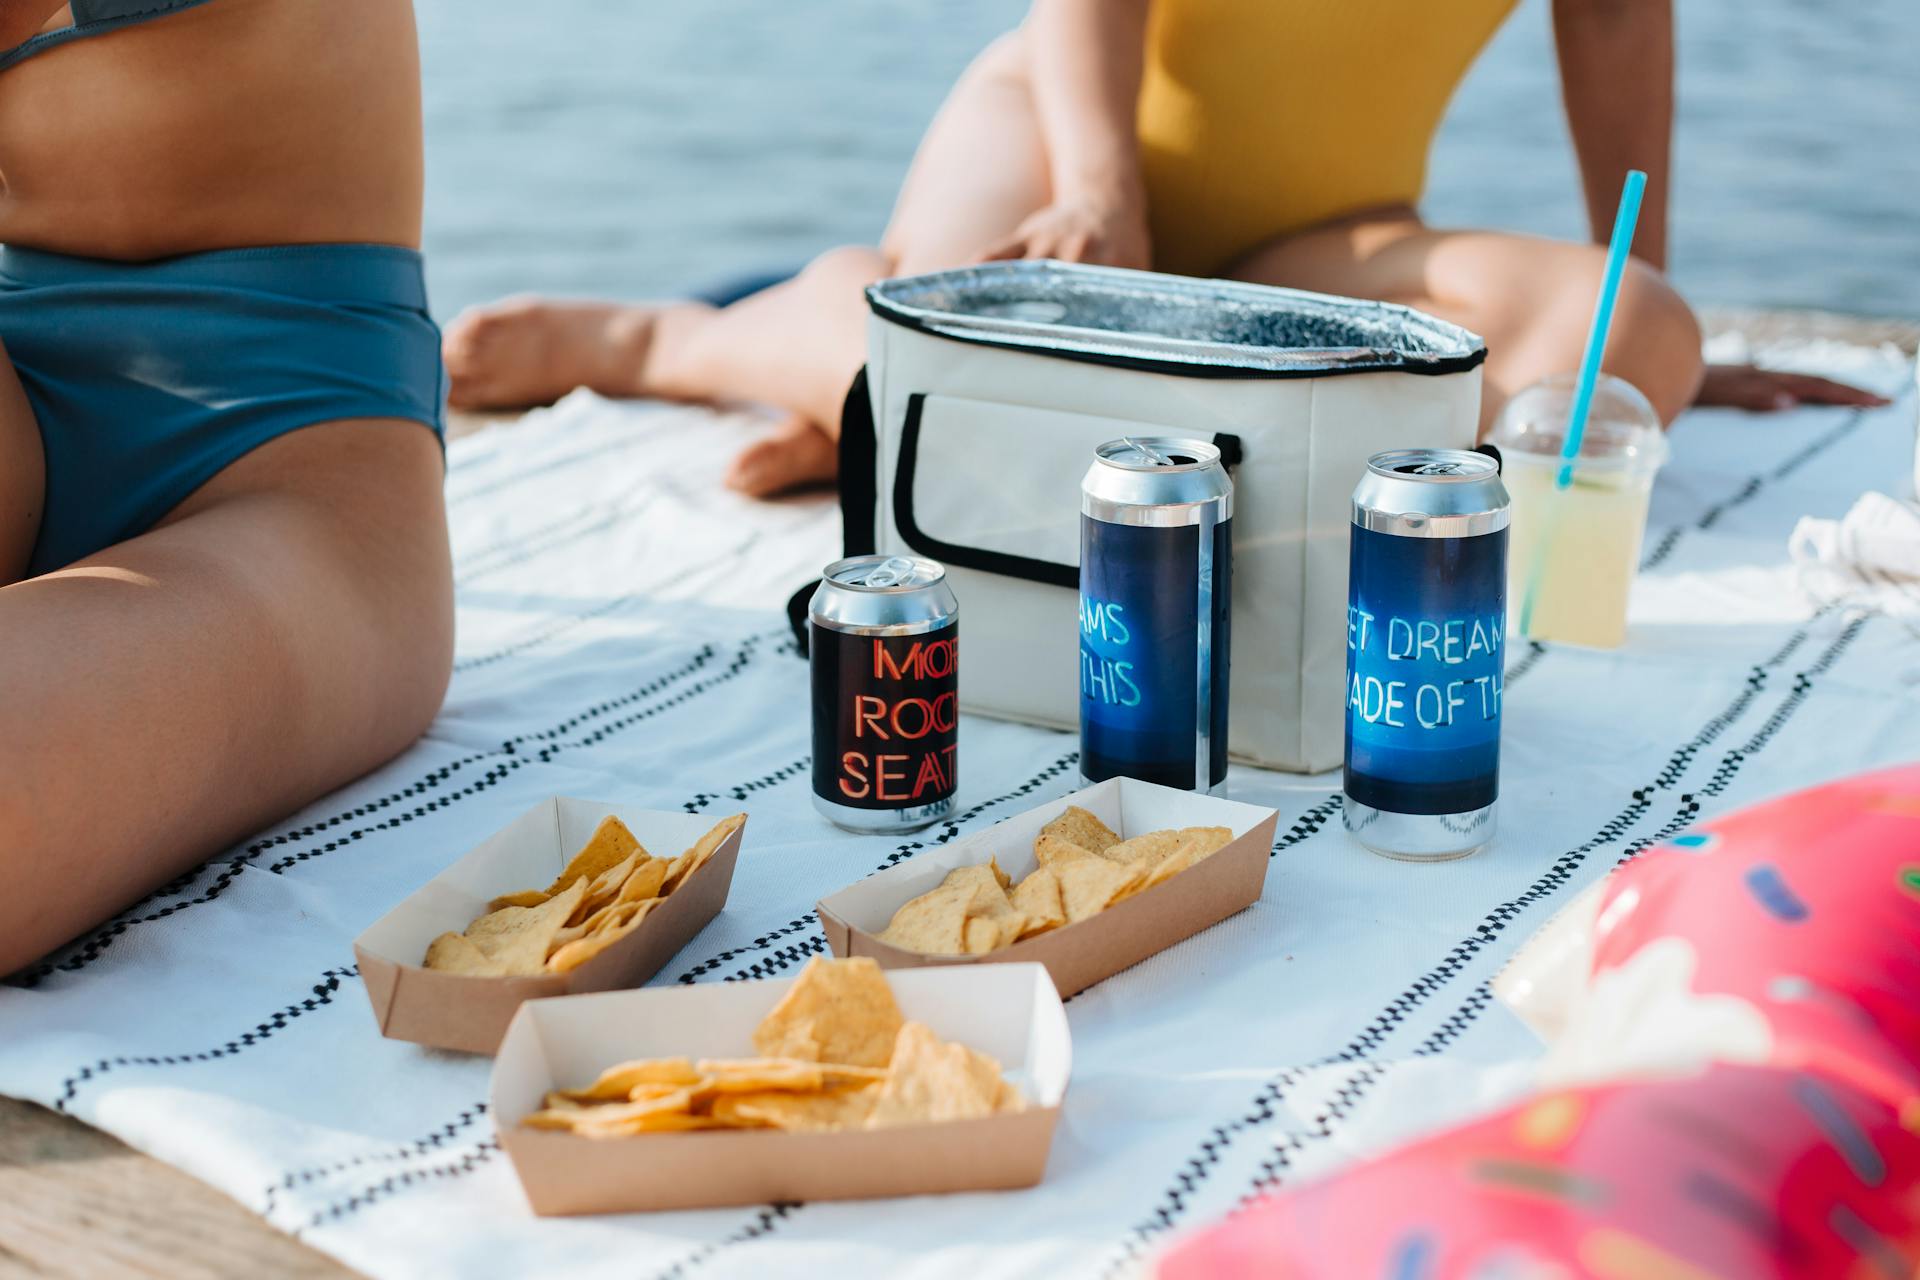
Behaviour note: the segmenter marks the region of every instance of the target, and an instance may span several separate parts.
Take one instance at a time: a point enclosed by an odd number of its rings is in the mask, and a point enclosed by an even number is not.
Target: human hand
[[[1696,405],[1732,407],[1753,411],[1777,411],[1804,405],[1829,405],[1877,407],[1890,403],[1886,398],[1869,390],[1819,376],[1759,368],[1749,364],[1709,364],[1695,398]]]
[[[1151,264],[1150,238],[1143,209],[1136,202],[1079,198],[1054,202],[1028,216],[1009,237],[982,254],[982,261],[1044,258],[1147,270]]]

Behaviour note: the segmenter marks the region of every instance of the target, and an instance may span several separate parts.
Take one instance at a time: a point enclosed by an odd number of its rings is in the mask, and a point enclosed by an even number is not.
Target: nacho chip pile
[[[523,1119],[525,1126],[600,1138],[707,1129],[770,1129],[817,1132],[974,1118],[1025,1107],[1020,1092],[1004,1079],[998,1062],[963,1045],[940,1040],[926,1025],[905,1021],[879,968],[870,958],[836,960],[816,957],[753,1033],[754,1048],[766,1057],[731,1059],[653,1058],[616,1064],[587,1086],[548,1093],[544,1107]]]
[[[746,821],[744,813],[724,819],[677,858],[653,857],[617,817],[604,818],[588,841],[545,890],[528,890],[494,898],[489,912],[472,922],[462,934],[443,933],[428,946],[423,965],[429,969],[479,976],[519,976],[571,971],[640,926],[650,911],[699,870],[727,838]]]
[[[1229,827],[1193,827],[1150,832],[1124,841],[1089,811],[1070,805],[1062,815],[1043,827],[1033,846],[1038,867],[1015,886],[995,862],[953,869],[939,887],[902,905],[878,939],[891,945],[923,953],[957,955],[984,954],[1047,931],[1088,918],[1142,890],[1156,886],[1221,849],[1233,840]]]

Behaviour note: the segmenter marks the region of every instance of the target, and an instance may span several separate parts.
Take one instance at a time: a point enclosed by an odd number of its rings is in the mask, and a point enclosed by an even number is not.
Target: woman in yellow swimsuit
[[[1425,226],[1417,212],[1429,146],[1453,91],[1515,0],[1036,0],[1024,26],[987,48],[961,78],[922,142],[881,246],[831,250],[793,279],[722,309],[690,303],[651,307],[513,300],[465,315],[450,328],[445,346],[454,405],[503,407],[545,402],[581,384],[609,394],[762,401],[791,415],[735,462],[732,484],[765,494],[833,475],[838,409],[864,354],[863,286],[877,278],[946,268],[994,257],[1050,257],[1261,282],[1409,304],[1483,334],[1489,347],[1482,415],[1488,422],[1517,387],[1576,366],[1604,255],[1597,245]],[[1801,399],[1873,399],[1826,382],[1733,367],[1703,374],[1699,330],[1688,307],[1663,278],[1673,66],[1671,0],[1554,0],[1554,19],[1566,106],[1596,240],[1605,239],[1626,170],[1646,169],[1651,184],[1607,353],[1607,368],[1637,385],[1668,420],[1696,398],[1768,408]]]

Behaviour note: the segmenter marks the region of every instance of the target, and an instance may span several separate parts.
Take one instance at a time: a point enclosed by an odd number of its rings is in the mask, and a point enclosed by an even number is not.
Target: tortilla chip
[[[641,861],[649,856],[642,851],[635,851],[618,863],[585,882],[588,887],[568,924],[578,924],[584,922],[603,908],[614,903],[626,881]]]
[[[879,940],[894,946],[926,954],[965,954],[965,927],[975,890],[973,885],[944,882],[940,886],[905,903],[895,912],[886,929],[877,935]]]
[[[1068,922],[1075,923],[1095,915],[1125,893],[1136,881],[1136,872],[1131,868],[1101,857],[1071,861],[1054,867],[1060,886],[1062,906]],[[1143,879],[1148,870],[1143,866],[1137,874]]]
[[[968,1119],[994,1113],[1002,1076],[997,1062],[958,1043],[942,1042],[926,1025],[912,1021],[902,1026],[890,1064],[888,1078],[881,1086],[866,1127],[875,1128],[890,1125]]]
[[[604,924],[590,927],[585,935],[566,943],[551,952],[546,961],[546,969],[555,972],[568,972],[587,962],[639,927],[659,899],[652,899],[642,903],[624,904],[610,909]]]
[[[597,1105],[549,1107],[531,1114],[522,1123],[534,1128],[560,1128],[582,1133],[588,1125],[610,1128],[645,1116],[661,1114],[686,1114],[690,1112],[693,1097],[691,1089],[683,1087],[636,1101],[601,1101]]]
[[[587,921],[584,926],[586,936],[598,935],[613,929],[625,928],[647,915],[662,899],[651,898],[642,901],[609,904]]]
[[[899,907],[879,938],[889,944],[927,954],[979,954],[1013,942],[1023,921],[1008,899],[1004,885],[1008,878],[993,859],[986,863],[953,868],[939,886]],[[992,921],[991,925],[972,923],[980,917]]]
[[[632,1093],[637,1088],[655,1086],[685,1087],[699,1083],[702,1077],[688,1058],[633,1059],[608,1068],[591,1084],[582,1088],[556,1091],[555,1096],[580,1102],[633,1100]]]
[[[1155,866],[1142,888],[1149,888],[1164,882],[1180,872],[1196,864],[1231,842],[1232,834],[1229,828],[1190,828],[1181,833],[1185,838],[1175,850]]]
[[[1060,926],[1067,922],[1058,875],[1052,867],[1042,866],[1025,877],[1015,888],[1011,896],[1012,906],[1024,919],[1016,939],[1024,939]]]
[[[1069,805],[1060,816],[1045,825],[1040,832],[1041,838],[1054,837],[1098,853],[1119,842],[1121,838],[1090,812],[1081,807]]]
[[[465,937],[500,966],[500,972],[509,975],[537,974],[543,971],[555,936],[567,923],[585,891],[585,882],[577,881],[536,908],[507,907],[480,917],[468,926]]]
[[[591,1138],[615,1138],[651,1133],[722,1129],[729,1126],[709,1115],[678,1112],[658,1112],[608,1121],[595,1120],[591,1108],[572,1126],[578,1135]]]
[[[816,1092],[824,1086],[825,1076],[819,1063],[792,1058],[769,1057],[750,1059],[705,1059],[695,1065],[703,1077],[696,1091],[702,1098],[718,1094],[770,1091]]]
[[[711,1110],[714,1118],[736,1127],[768,1127],[797,1132],[819,1132],[863,1127],[874,1108],[880,1089],[877,1083],[807,1094],[777,1092],[741,1093],[716,1099]]]
[[[545,892],[551,897],[581,878],[591,879],[623,861],[642,846],[630,830],[616,817],[609,815],[600,822],[587,842]]]
[[[527,890],[495,897],[489,904],[489,911],[495,911],[508,906],[527,908],[542,905],[551,895],[545,891],[535,890]]]
[[[966,888],[982,895],[984,901],[990,901],[995,895],[1004,898],[1006,878],[997,865],[996,861],[990,860],[989,864],[973,864],[955,868],[949,871],[943,883],[943,887]]]
[[[674,860],[659,891],[663,896],[672,892],[699,870],[713,855],[732,833],[744,825],[747,817],[743,812],[721,820],[678,858]]]
[[[662,889],[666,876],[672,864],[670,860],[656,857],[648,857],[639,862],[628,877],[614,899],[616,904],[621,904],[646,900],[663,896]]]
[[[834,959],[816,956],[807,963],[796,982],[754,1030],[753,1045],[762,1055],[874,1067],[888,1066],[903,1018],[879,966],[869,957]]]
[[[1036,841],[1034,848],[1036,860],[1042,867],[1056,867],[1066,862],[1100,856],[1094,850],[1061,837],[1043,834]]]
[[[580,1108],[546,1108],[524,1116],[520,1123],[525,1127],[544,1130],[554,1130],[571,1132],[580,1113]]]
[[[493,959],[461,934],[446,932],[435,938],[425,952],[423,967],[430,970],[478,976],[499,976],[505,972]]]
[[[1184,836],[1182,832],[1170,829],[1148,832],[1116,844],[1103,851],[1102,856],[1114,862],[1127,863],[1142,861],[1152,864],[1173,853],[1182,843]]]
[[[1010,944],[1017,935],[1019,921],[1014,922],[1013,932],[1007,932],[997,917],[985,915],[971,916],[965,921],[963,940],[966,954],[984,954]]]
[[[576,1112],[558,1113],[571,1118],[573,1132],[586,1137],[616,1137],[642,1133],[720,1127],[709,1118],[693,1110],[694,1092],[686,1088],[670,1094],[626,1103],[607,1103],[588,1107]]]

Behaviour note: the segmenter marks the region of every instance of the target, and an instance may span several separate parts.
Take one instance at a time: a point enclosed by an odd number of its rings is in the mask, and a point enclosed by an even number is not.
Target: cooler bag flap
[[[910,397],[900,436],[892,493],[894,524],[908,548],[949,565],[1077,589],[1079,550],[1079,486],[1097,444],[1146,429],[1139,423],[952,396],[916,394]]]

